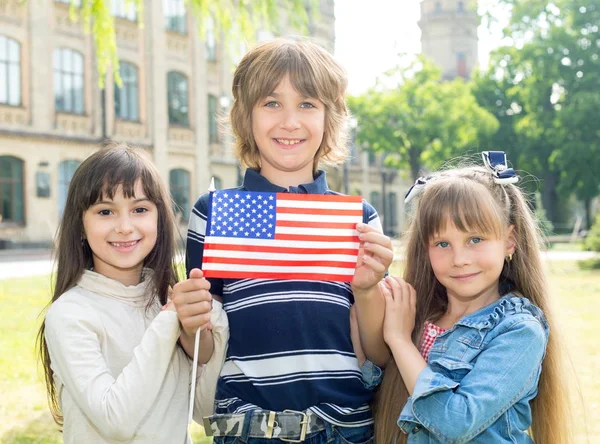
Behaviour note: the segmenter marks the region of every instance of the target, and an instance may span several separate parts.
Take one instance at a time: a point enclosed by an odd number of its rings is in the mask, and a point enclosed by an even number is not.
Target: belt
[[[255,438],[275,438],[288,442],[303,442],[307,434],[313,433],[325,430],[325,421],[309,410],[303,412],[299,411],[287,410],[280,412],[261,410],[253,410],[251,414],[248,436]],[[241,436],[246,418],[246,414],[217,414],[203,418],[206,436]]]

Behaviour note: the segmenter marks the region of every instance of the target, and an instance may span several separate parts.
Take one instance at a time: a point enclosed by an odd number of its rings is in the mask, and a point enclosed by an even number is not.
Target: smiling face
[[[156,205],[146,198],[140,179],[135,183],[134,196],[126,198],[123,193],[122,186],[117,187],[112,200],[104,195],[84,212],[83,221],[85,236],[92,252],[94,271],[127,285],[135,285],[140,282],[142,269],[145,259],[155,246],[157,238],[158,214]]]
[[[449,217],[440,230],[431,237],[428,248],[430,263],[436,278],[446,289],[449,300],[452,298],[464,302],[472,301],[477,299],[486,304],[499,298],[499,278],[503,268],[505,257],[515,249],[511,240],[512,227],[510,227],[505,236],[498,238],[490,234],[486,234],[473,231],[464,231],[457,228]]]
[[[261,167],[261,174],[272,182],[285,187],[313,181],[313,168],[315,156],[323,140],[325,124],[325,105],[317,99],[304,96],[294,89],[287,75],[268,96],[257,103],[252,112],[252,132],[258,148]]]

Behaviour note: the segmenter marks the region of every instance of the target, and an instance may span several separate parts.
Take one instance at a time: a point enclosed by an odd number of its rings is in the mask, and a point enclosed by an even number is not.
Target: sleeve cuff
[[[404,406],[398,419],[397,423],[403,432],[408,434],[416,427],[422,426],[420,422],[415,416],[413,408],[414,403],[427,396],[437,392],[443,391],[452,390],[459,386],[459,383],[439,373],[434,372],[428,365],[419,375],[412,395]]]
[[[382,381],[383,377],[383,373],[382,369],[374,364],[370,361],[366,360],[360,368],[362,376],[362,380],[364,385],[366,389],[372,390],[379,385]]]

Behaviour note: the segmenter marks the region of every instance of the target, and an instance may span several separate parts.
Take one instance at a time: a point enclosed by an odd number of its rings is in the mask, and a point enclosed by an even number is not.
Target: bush
[[[585,248],[592,251],[600,252],[600,214],[598,214],[592,227],[588,233],[584,243]]]
[[[584,242],[584,248],[591,251],[600,252],[600,214],[598,214],[592,227],[588,233],[586,238]],[[579,261],[578,263],[579,267],[584,270],[600,269],[600,258],[594,258],[589,260]]]

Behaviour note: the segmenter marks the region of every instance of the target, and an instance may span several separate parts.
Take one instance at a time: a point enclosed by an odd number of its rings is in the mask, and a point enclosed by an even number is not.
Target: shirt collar
[[[245,173],[243,185],[243,189],[250,191],[277,192],[287,192],[301,194],[325,194],[329,189],[327,183],[325,171],[320,170],[316,172],[316,176],[313,182],[296,186],[292,186],[288,189],[279,186],[272,183],[266,178],[256,171],[248,168]]]

